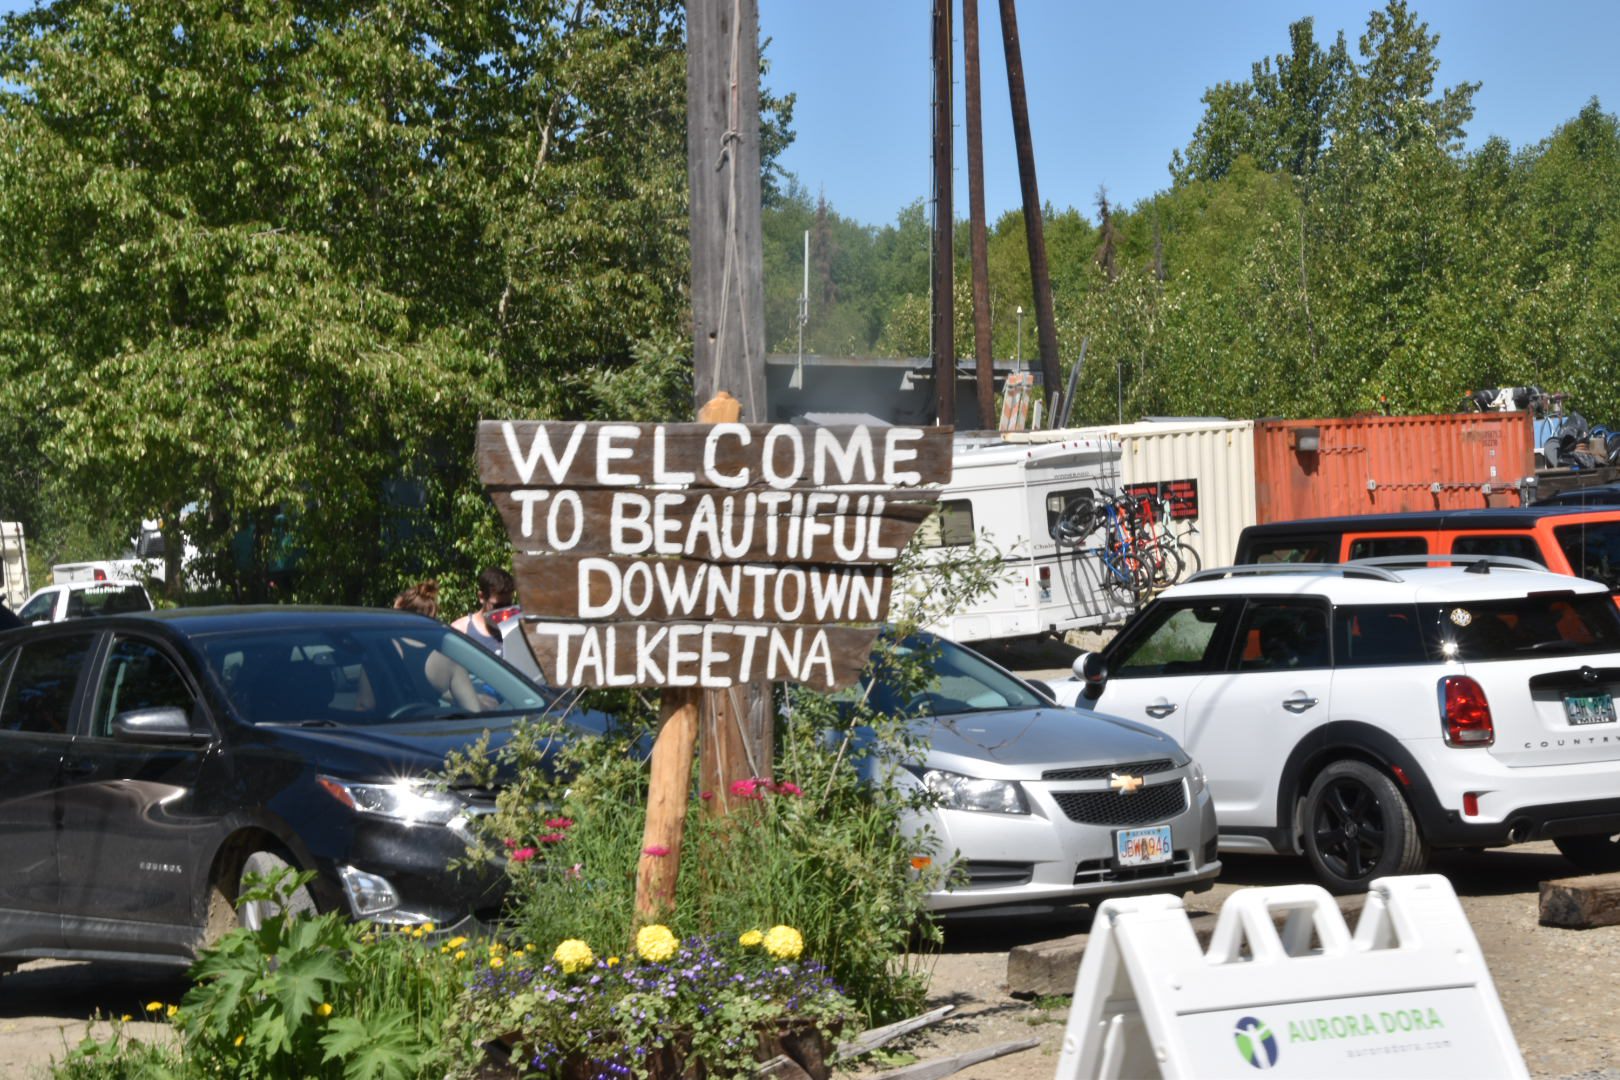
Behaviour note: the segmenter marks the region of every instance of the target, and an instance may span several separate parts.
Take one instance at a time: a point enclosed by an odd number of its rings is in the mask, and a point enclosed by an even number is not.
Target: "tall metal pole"
[[[1050,279],[1045,245],[1041,206],[1037,184],[1014,0],[1000,0],[1000,9],[1027,241],[1029,253],[1045,394],[1049,397],[1058,391],[1061,377]]]
[[[988,265],[984,189],[979,44],[979,18],[976,0],[962,0],[966,107],[966,125],[970,212],[971,268],[978,413],[978,426],[983,430],[993,430],[998,425],[995,412],[991,328],[988,292]]]
[[[951,0],[934,0],[933,29],[934,98],[934,229],[932,283],[932,366],[936,385],[937,419],[941,425],[954,425],[956,418],[954,320],[952,162],[953,152],[951,63],[952,59]]]

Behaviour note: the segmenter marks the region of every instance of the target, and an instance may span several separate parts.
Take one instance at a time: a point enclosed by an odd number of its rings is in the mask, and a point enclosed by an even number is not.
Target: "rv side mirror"
[[[1100,686],[1107,681],[1108,673],[1107,666],[1100,653],[1087,651],[1077,656],[1073,663],[1073,670],[1076,677],[1092,686]]]

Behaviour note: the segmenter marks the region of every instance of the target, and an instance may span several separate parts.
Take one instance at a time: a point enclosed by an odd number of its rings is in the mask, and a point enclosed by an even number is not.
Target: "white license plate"
[[[1170,861],[1173,856],[1171,828],[1167,825],[1115,831],[1117,864],[1122,867],[1151,865]]]
[[[1571,725],[1584,725],[1616,722],[1616,715],[1612,696],[1608,692],[1590,695],[1566,695],[1563,700],[1567,719]]]

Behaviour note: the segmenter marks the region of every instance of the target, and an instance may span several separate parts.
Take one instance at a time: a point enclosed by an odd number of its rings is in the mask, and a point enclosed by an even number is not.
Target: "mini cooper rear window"
[[[1413,604],[1347,606],[1338,608],[1335,613],[1336,654],[1338,667],[1377,666],[1428,662],[1429,656],[1424,639],[1418,606]]]
[[[1419,605],[1432,647],[1440,658],[1470,661],[1526,658],[1533,656],[1620,652],[1620,611],[1606,594],[1551,592],[1510,599]]]

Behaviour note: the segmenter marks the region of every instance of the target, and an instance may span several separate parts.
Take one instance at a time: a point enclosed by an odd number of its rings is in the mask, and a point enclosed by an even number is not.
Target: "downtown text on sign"
[[[853,682],[865,662],[891,598],[890,566],[933,508],[934,487],[950,479],[950,429],[875,426],[815,427],[784,424],[625,424],[590,422],[485,421],[478,434],[479,471],[518,551],[514,561],[526,637],[548,679],[557,686],[662,686],[716,689],[765,678],[829,689]]]

